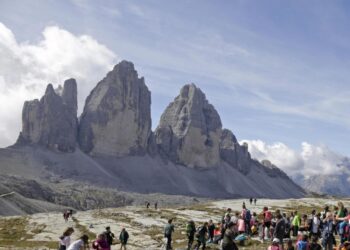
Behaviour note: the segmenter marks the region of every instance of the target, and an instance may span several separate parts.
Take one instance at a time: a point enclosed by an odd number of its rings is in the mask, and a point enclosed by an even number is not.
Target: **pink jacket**
[[[239,219],[238,222],[238,231],[245,231],[245,223],[243,219]]]

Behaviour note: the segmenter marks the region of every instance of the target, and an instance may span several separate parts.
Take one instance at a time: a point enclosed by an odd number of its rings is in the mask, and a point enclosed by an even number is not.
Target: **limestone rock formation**
[[[139,78],[132,62],[122,61],[113,68],[102,81],[101,80],[92,91],[86,100],[85,106],[80,121],[78,140],[81,148],[85,152],[94,155],[101,155],[120,156],[142,154],[147,151],[147,146],[151,130],[151,117],[150,113],[151,97],[150,92],[145,84],[143,77]]]
[[[220,155],[222,160],[223,160],[229,164],[233,167],[236,168],[243,173],[246,174],[250,171],[251,162],[251,158],[249,153],[248,150],[248,146],[244,144],[240,145],[237,140],[233,133],[231,131],[227,129],[223,129],[221,137],[220,148]]]
[[[204,93],[192,83],[184,86],[181,90],[179,95],[175,99],[165,110],[161,117],[159,125],[155,132],[156,140],[160,153],[175,162],[191,167],[209,168],[215,166],[220,163],[220,153],[219,148],[222,124],[219,115],[213,106],[209,104]]]
[[[48,85],[44,96],[40,100],[25,101],[22,114],[22,131],[17,142],[20,143],[39,144],[46,147],[64,152],[71,152],[75,150],[77,131],[77,85],[75,79],[69,79],[64,82],[64,86],[61,93],[55,91],[51,84]]]

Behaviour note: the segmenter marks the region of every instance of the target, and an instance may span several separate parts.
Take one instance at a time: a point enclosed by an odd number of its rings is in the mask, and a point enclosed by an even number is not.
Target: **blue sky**
[[[117,63],[121,58],[133,61],[140,75],[145,77],[146,82],[152,93],[152,108],[153,128],[157,125],[160,116],[166,106],[178,93],[182,85],[193,82],[205,92],[209,100],[220,113],[224,126],[232,130],[238,138],[250,140],[259,139],[267,143],[281,142],[298,151],[302,142],[318,145],[323,144],[341,154],[350,156],[350,119],[349,115],[350,93],[350,1],[177,1],[30,1],[2,0],[0,4],[0,22],[12,31],[18,43],[27,44],[41,43],[43,30],[49,26],[56,26],[77,36],[88,35],[107,48],[116,55],[111,60]],[[5,64],[4,59],[0,59],[0,63]],[[104,75],[98,72],[100,78]]]

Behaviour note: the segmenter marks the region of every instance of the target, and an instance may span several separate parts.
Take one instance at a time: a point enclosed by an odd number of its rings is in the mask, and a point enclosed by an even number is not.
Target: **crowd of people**
[[[306,213],[302,214],[297,210],[287,214],[278,209],[274,212],[270,211],[268,207],[264,207],[260,213],[251,212],[243,201],[242,210],[234,212],[228,207],[220,222],[215,225],[211,219],[198,227],[197,228],[193,220],[189,221],[186,228],[186,232],[188,241],[188,250],[195,249],[195,250],[206,249],[206,244],[211,243],[221,245],[222,250],[237,250],[249,238],[256,238],[263,242],[271,243],[267,250],[335,250],[350,250],[350,214],[341,201],[332,210],[326,205],[323,211],[318,212],[314,209],[308,214]],[[175,230],[173,223],[173,219],[170,219],[165,227],[164,235],[167,240],[166,250],[172,249],[172,235]],[[335,235],[340,236],[337,243]],[[252,198],[248,201],[252,204]]]
[[[75,241],[71,243],[71,236],[74,232],[74,229],[72,227],[68,227],[63,233],[59,240],[59,250],[85,250],[89,249],[102,250],[110,250],[114,240],[115,236],[111,231],[110,227],[106,227],[106,231],[98,235],[96,239],[92,241],[90,248],[88,235],[85,234]],[[120,247],[121,250],[127,250],[127,244],[129,237],[129,235],[125,228],[123,228],[119,235]]]
[[[240,246],[245,245],[248,239],[256,239],[269,245],[267,250],[350,250],[350,214],[341,201],[331,209],[328,205],[321,211],[312,210],[309,213],[297,210],[290,212],[278,210],[272,211],[266,206],[261,211],[255,212],[250,211],[244,202],[243,202],[241,211],[233,211],[228,207],[219,222],[215,223],[210,219],[199,226],[191,219],[186,225],[187,245],[187,250],[193,250],[206,249],[207,244],[215,244],[220,245],[222,250],[238,250]],[[109,227],[94,240],[90,244],[91,248],[89,248],[89,237],[84,235],[74,242],[70,243],[70,237],[75,230],[71,227],[64,231],[62,235],[59,239],[60,250],[76,250],[87,249],[110,250],[115,237]],[[164,228],[164,236],[166,239],[166,250],[172,250],[172,245],[173,235],[176,229],[172,219],[169,219]],[[126,249],[129,235],[124,227],[119,235],[120,249]],[[249,201],[251,205],[256,203],[256,199],[251,198]]]

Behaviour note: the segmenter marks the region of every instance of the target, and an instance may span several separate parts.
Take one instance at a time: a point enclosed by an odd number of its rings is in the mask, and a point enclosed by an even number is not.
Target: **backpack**
[[[272,215],[271,211],[266,211],[265,213],[265,217],[264,221],[266,222],[270,222],[272,219]]]
[[[308,243],[304,241],[299,241],[297,244],[297,249],[300,250],[308,250]]]
[[[252,215],[251,217],[251,213],[249,209],[247,209],[244,215],[244,219],[245,221],[249,221],[250,222]]]
[[[196,238],[201,238],[199,237],[204,236],[204,232],[205,234],[204,229],[206,229],[202,226],[201,226],[199,227],[198,227],[196,232],[195,235]]]
[[[110,232],[107,231],[104,233],[106,237],[106,241],[111,245],[111,244],[113,241],[113,239],[114,235]]]

